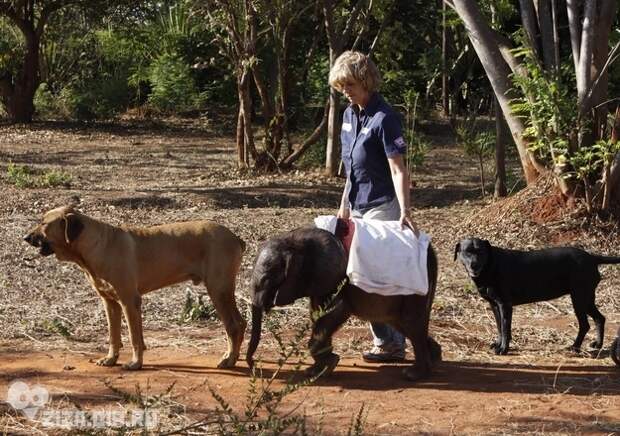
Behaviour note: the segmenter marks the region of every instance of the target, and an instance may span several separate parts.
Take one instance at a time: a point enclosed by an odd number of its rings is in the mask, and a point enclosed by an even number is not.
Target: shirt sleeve
[[[379,137],[383,144],[387,157],[389,158],[405,154],[407,146],[403,137],[400,120],[395,113],[388,113],[383,119],[379,127]]]

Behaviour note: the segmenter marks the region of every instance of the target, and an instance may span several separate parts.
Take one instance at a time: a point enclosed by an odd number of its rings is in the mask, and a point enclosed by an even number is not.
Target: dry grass
[[[6,349],[28,341],[31,350],[63,350],[79,354],[105,348],[106,324],[99,300],[76,266],[38,257],[20,238],[45,210],[76,200],[83,212],[110,223],[145,225],[192,219],[211,219],[228,226],[245,240],[248,246],[239,280],[237,300],[246,319],[250,318],[248,287],[251,268],[259,243],[274,234],[310,223],[317,214],[334,214],[344,181],[324,176],[317,170],[271,175],[241,174],[235,167],[232,141],[191,129],[149,130],[119,126],[102,128],[57,129],[51,124],[28,129],[0,127],[0,253],[0,326]],[[420,227],[433,236],[440,263],[439,283],[432,319],[432,333],[443,346],[445,360],[501,368],[508,358],[494,356],[487,347],[496,334],[492,315],[471,284],[462,267],[453,261],[454,244],[462,237],[476,235],[508,248],[535,248],[559,244],[573,244],[598,253],[620,254],[617,224],[586,220],[580,208],[552,209],[558,202],[550,199],[550,181],[546,180],[499,202],[478,199],[477,166],[449,144],[431,149],[426,164],[415,177],[414,216]],[[550,302],[516,308],[514,316],[512,353],[508,357],[512,369],[554,365],[560,374],[564,362],[594,367],[604,362],[586,353],[580,357],[561,351],[573,341],[577,325],[568,297]],[[225,347],[224,333],[218,320],[179,323],[186,293],[207,293],[204,288],[183,284],[150,294],[144,299],[144,322],[148,347],[193,347],[207,353],[217,353]],[[512,412],[528,407],[521,399],[512,404],[496,405],[494,411],[506,416],[509,427],[489,427],[484,434],[603,432],[620,431],[617,424],[603,421],[576,426],[574,419],[529,422],[512,418]],[[586,390],[592,395],[579,398],[584,410],[602,406],[620,392],[618,380],[602,376],[595,381],[564,373],[555,379],[545,375],[535,391],[556,395]],[[41,171],[62,169],[72,175],[71,187],[20,189],[10,184],[6,174],[8,162],[31,166]],[[597,302],[610,327],[620,325],[620,270],[613,266],[601,267],[604,278],[598,289]],[[370,345],[366,324],[352,318],[335,341],[336,351],[352,358]],[[307,302],[303,301],[276,311],[264,322],[294,330],[307,322]],[[23,435],[40,432],[3,406],[0,427]],[[173,429],[189,422],[186,415],[175,413],[160,431]],[[265,356],[278,348],[272,336],[264,334],[260,350]],[[53,407],[66,408],[72,404],[55,399]],[[607,327],[606,347],[615,330]],[[205,331],[222,333],[206,336]]]

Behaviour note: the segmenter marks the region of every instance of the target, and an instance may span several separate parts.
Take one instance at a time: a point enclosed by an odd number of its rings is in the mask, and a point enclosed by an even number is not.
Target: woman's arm
[[[347,177],[341,200],[340,206],[337,214],[337,218],[348,219],[350,215],[350,205],[349,201],[348,196],[350,189],[350,181],[349,177]]]
[[[410,182],[408,172],[405,166],[403,155],[396,155],[396,156],[388,158],[392,178],[397,198],[400,208],[400,222],[403,227],[405,225],[411,228],[417,237],[419,233],[417,226],[410,216]]]

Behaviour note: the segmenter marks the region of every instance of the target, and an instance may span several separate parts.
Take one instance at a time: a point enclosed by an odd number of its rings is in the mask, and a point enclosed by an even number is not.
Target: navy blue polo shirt
[[[395,196],[395,190],[387,157],[393,157],[406,154],[406,145],[402,135],[401,124],[398,114],[387,104],[380,94],[375,92],[371,96],[366,107],[358,111],[351,104],[344,112],[341,132],[342,160],[348,177],[351,183],[351,188],[348,196],[352,209],[363,212],[392,200]]]

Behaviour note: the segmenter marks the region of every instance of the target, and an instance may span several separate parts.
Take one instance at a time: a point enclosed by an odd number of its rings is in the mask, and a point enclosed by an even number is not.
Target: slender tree
[[[530,106],[535,106],[539,96],[517,91],[511,79],[511,74],[528,80],[532,78],[533,68],[541,68],[543,78],[551,83],[557,75],[559,62],[558,9],[562,2],[556,4],[556,0],[519,0],[522,24],[526,37],[525,44],[531,54],[528,59],[536,59],[533,63],[524,62],[528,57],[517,58],[514,53],[515,44],[502,34],[492,29],[479,4],[474,0],[445,0],[457,13],[466,27],[471,42],[489,78],[518,150],[526,180],[530,184],[542,173],[552,169],[557,176],[559,185],[565,195],[570,196],[574,194],[574,186],[566,182],[565,173],[578,173],[577,159],[582,151],[590,148],[606,131],[608,108],[607,104],[608,76],[607,70],[618,50],[618,45],[610,51],[610,32],[618,10],[617,0],[589,0],[585,2],[566,0],[565,5],[571,44],[571,50],[576,80],[575,85],[574,111],[576,115],[576,127],[570,131],[555,133],[566,137],[568,144],[565,151],[551,148],[551,160],[531,150],[531,130],[517,114],[513,103],[515,98],[529,101]],[[620,171],[620,166],[616,165],[610,171],[610,180],[614,180],[614,172]],[[530,124],[537,121],[527,120]]]
[[[23,38],[23,58],[17,61],[15,68],[11,70],[0,70],[0,100],[11,120],[20,123],[28,123],[32,121],[35,110],[33,100],[40,83],[40,52],[41,40],[52,15],[64,8],[74,6],[96,10],[100,15],[110,8],[125,3],[121,1],[77,0],[11,0],[9,1],[0,1],[0,16],[8,20],[10,24],[18,29]]]

